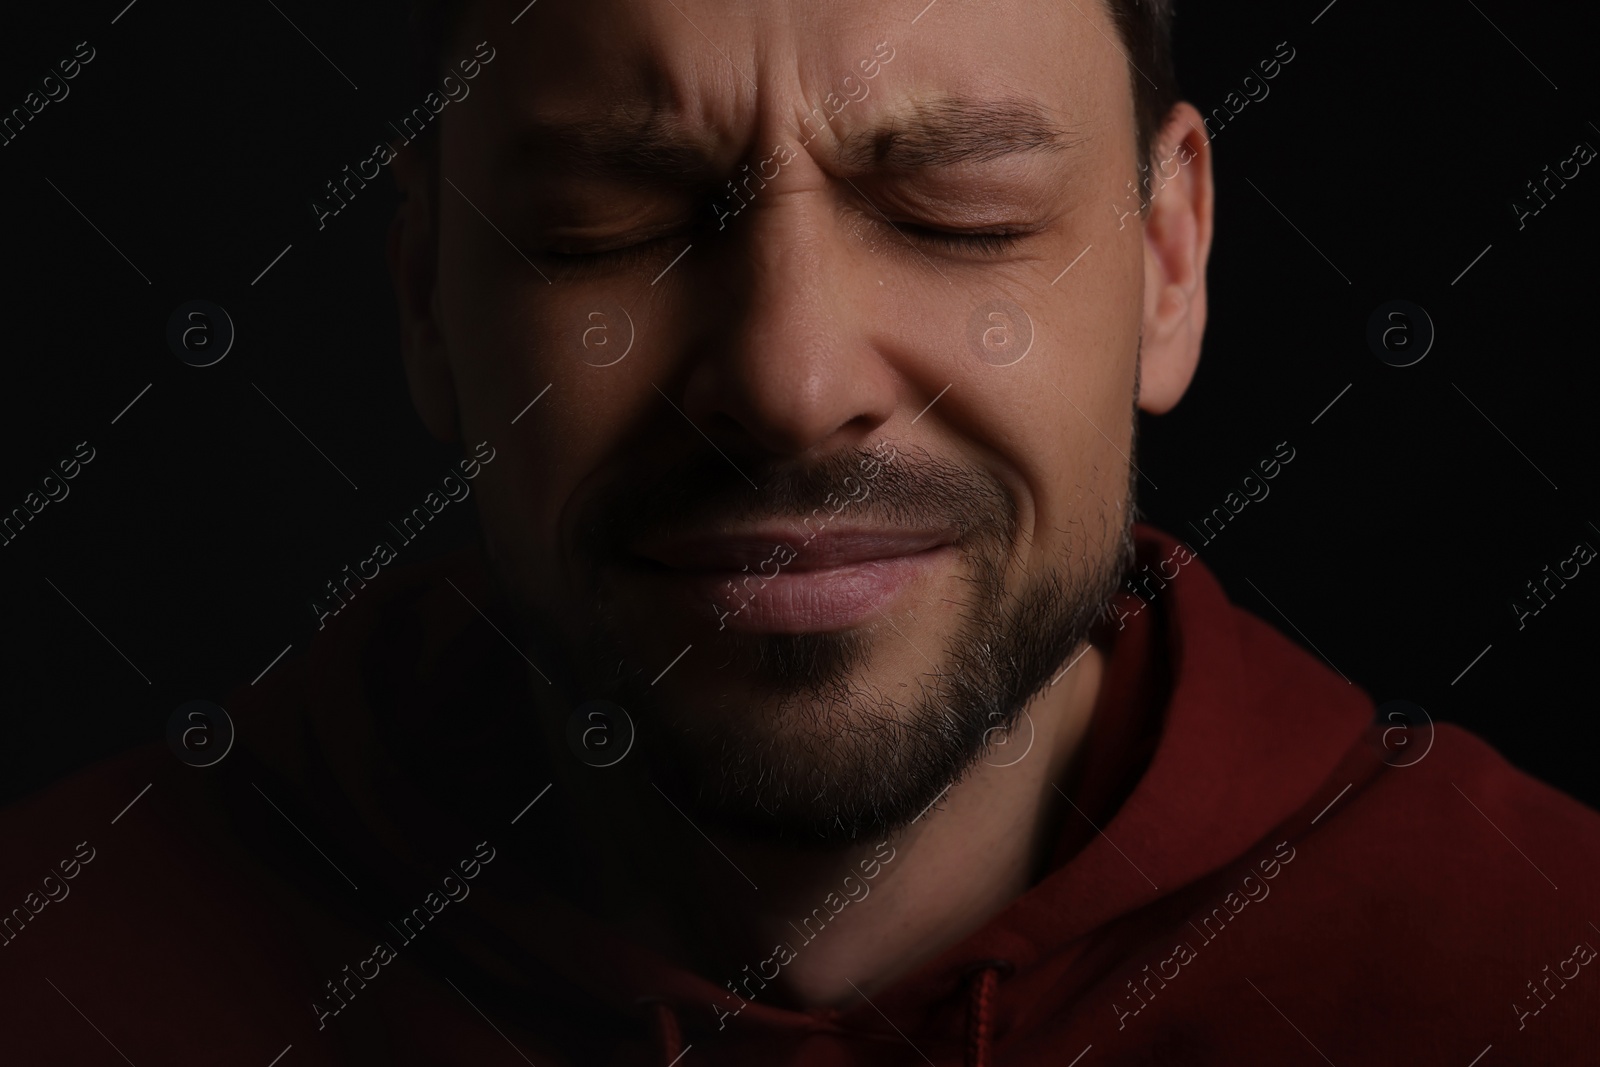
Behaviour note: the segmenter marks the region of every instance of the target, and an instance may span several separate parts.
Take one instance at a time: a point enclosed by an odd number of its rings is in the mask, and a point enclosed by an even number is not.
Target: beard
[[[1019,512],[1012,494],[993,474],[902,451],[891,459],[849,448],[810,465],[731,463],[707,454],[609,486],[589,509],[581,540],[588,574],[622,557],[638,537],[704,521],[808,515],[873,459],[883,464],[850,514],[864,521],[952,531],[967,593],[942,648],[921,647],[889,621],[883,629],[791,634],[719,631],[697,677],[681,669],[675,685],[657,687],[603,582],[592,588],[593,622],[574,648],[573,633],[558,634],[523,600],[528,632],[553,638],[571,669],[559,683],[574,706],[598,697],[626,708],[637,730],[636,750],[653,782],[699,823],[742,838],[828,850],[883,837],[913,822],[977,764],[996,737],[1009,737],[1025,707],[1088,636],[1133,560],[1133,499],[1107,501],[1074,524],[1069,549],[1060,560],[1039,560],[1011,586],[1006,579],[1019,562]],[[911,644],[920,669],[900,679],[874,680],[873,662],[881,643]],[[743,471],[754,472],[761,489],[753,493]],[[1079,500],[1097,499],[1080,487]]]

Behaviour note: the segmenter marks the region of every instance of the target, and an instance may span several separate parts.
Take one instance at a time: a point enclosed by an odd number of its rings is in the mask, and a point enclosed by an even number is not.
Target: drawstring
[[[994,1015],[998,987],[1003,971],[1009,973],[1011,965],[1008,961],[992,960],[975,965],[976,972],[970,982],[966,1031],[967,1035],[965,1067],[992,1067],[992,1049],[994,1038]]]
[[[650,1005],[653,1010],[654,1021],[657,1043],[660,1051],[662,1067],[671,1067],[682,1054],[682,1041],[680,1025],[675,1012],[670,1005],[663,1001],[657,1000]]]

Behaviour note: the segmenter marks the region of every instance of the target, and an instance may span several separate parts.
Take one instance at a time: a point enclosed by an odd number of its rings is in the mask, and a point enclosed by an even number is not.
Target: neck
[[[567,767],[558,788],[569,789],[586,824],[583,829],[590,900],[626,933],[750,1001],[798,1006],[839,1005],[884,987],[971,933],[1027,889],[1042,871],[1054,842],[1060,798],[1055,787],[1082,746],[1100,686],[1105,657],[1090,645],[1067,673],[1030,702],[1016,729],[906,829],[839,850],[821,853],[712,835],[708,838],[646,782],[619,791],[615,777],[601,782],[583,766]]]

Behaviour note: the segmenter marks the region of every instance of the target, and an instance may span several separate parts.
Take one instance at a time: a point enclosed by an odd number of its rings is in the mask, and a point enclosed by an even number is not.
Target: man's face
[[[705,816],[752,831],[840,839],[904,824],[966,767],[1082,640],[1126,560],[1134,406],[1148,263],[1128,186],[1137,156],[1128,69],[1108,14],[1096,3],[943,4],[754,0],[544,0],[511,26],[521,2],[474,5],[444,61],[486,40],[496,53],[470,95],[443,114],[433,217],[438,249],[428,328],[411,353],[424,411],[452,407],[459,436],[499,451],[478,493],[490,557],[570,701],[610,698],[630,710],[653,777]]]

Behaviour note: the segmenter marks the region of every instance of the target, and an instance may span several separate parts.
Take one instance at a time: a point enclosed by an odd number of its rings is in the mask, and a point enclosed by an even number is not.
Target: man
[[[1225,599],[1190,547],[1134,523],[1134,415],[1176,405],[1200,357],[1213,205],[1210,147],[1199,113],[1174,96],[1162,3],[917,4],[477,1],[425,9],[430,75],[455,102],[391,161],[404,199],[389,240],[412,397],[431,432],[472,449],[455,482],[476,489],[484,550],[328,589],[312,654],[229,703],[240,748],[201,773],[160,752],[133,753],[10,811],[6,980],[10,1041],[25,1062],[128,1062],[898,1064],[1587,1062],[1598,1038],[1596,815],[1516,772],[1471,736],[1446,727],[1404,753],[1361,692]]]

